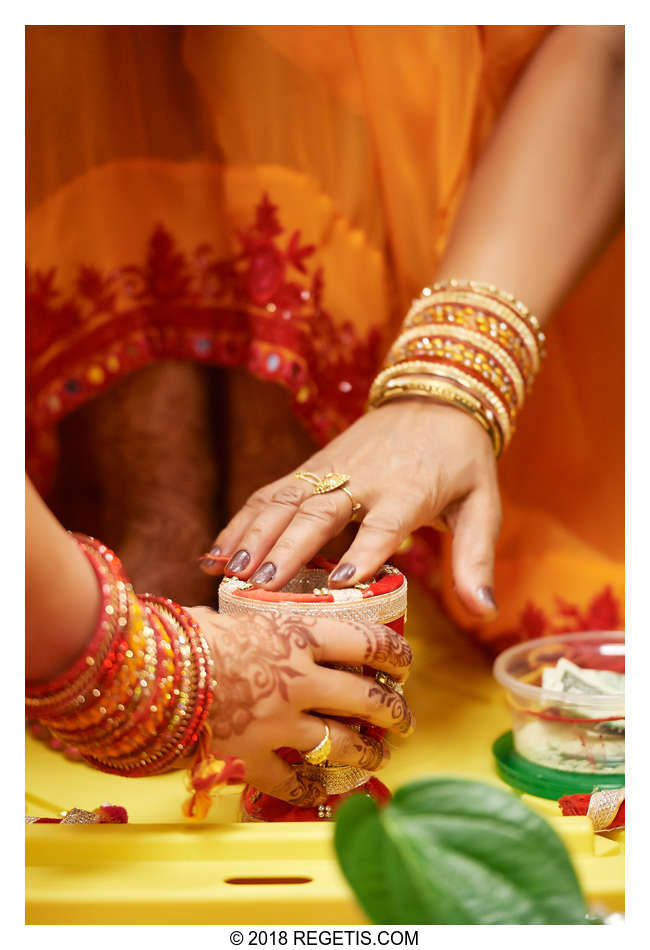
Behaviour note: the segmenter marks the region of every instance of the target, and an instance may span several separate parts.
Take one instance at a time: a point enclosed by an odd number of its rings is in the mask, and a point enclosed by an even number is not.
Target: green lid
[[[602,789],[620,788],[625,786],[625,773],[604,774],[568,772],[544,767],[521,756],[514,748],[512,731],[508,731],[499,737],[494,743],[492,748],[499,777],[513,788],[535,796],[556,801],[564,795],[579,794],[591,794],[595,788]]]

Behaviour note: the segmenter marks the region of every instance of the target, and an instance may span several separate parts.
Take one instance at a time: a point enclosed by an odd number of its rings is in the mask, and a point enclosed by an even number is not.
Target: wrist
[[[477,432],[480,442],[485,444],[490,453],[494,454],[492,441],[484,426],[475,418],[458,407],[444,400],[428,395],[404,394],[383,404],[374,411],[386,416],[388,427],[414,421],[421,418],[426,425],[439,427],[449,425],[451,420],[455,431],[467,432],[474,442]]]

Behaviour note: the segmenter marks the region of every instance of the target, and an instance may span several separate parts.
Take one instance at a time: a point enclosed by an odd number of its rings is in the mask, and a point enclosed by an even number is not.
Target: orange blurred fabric
[[[27,28],[28,463],[38,485],[46,493],[56,462],[58,421],[128,372],[166,356],[246,369],[290,389],[295,411],[319,442],[325,442],[362,412],[365,393],[413,297],[434,273],[472,169],[519,73],[544,37],[546,27],[399,26],[137,27],[72,26]],[[619,627],[622,623],[624,535],[624,249],[622,233],[616,236],[554,319],[548,334],[548,358],[500,468],[505,515],[494,583],[501,609],[498,621],[474,631],[493,647],[557,630]],[[462,613],[450,585],[448,540],[425,532],[404,545],[403,562],[440,596],[457,621],[473,629],[476,622]]]

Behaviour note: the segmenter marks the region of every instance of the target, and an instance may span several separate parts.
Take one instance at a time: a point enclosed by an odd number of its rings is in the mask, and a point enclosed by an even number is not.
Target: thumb
[[[493,583],[495,548],[501,524],[501,510],[498,492],[481,489],[471,493],[458,509],[453,528],[452,557],[452,570],[455,587],[461,601],[469,611],[487,620],[496,615],[497,609],[493,591]]]

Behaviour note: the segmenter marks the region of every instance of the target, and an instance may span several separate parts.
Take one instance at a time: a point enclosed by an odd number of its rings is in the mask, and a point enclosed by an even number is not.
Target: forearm
[[[46,506],[28,480],[26,496],[26,675],[28,681],[48,680],[68,668],[83,651],[96,625],[99,612],[100,596],[98,581],[88,560]]]
[[[622,212],[624,168],[624,40],[622,27],[558,27],[548,36],[516,87],[472,176],[445,254],[434,277],[439,280],[458,277],[493,283],[523,299],[544,323],[605,241]]]

